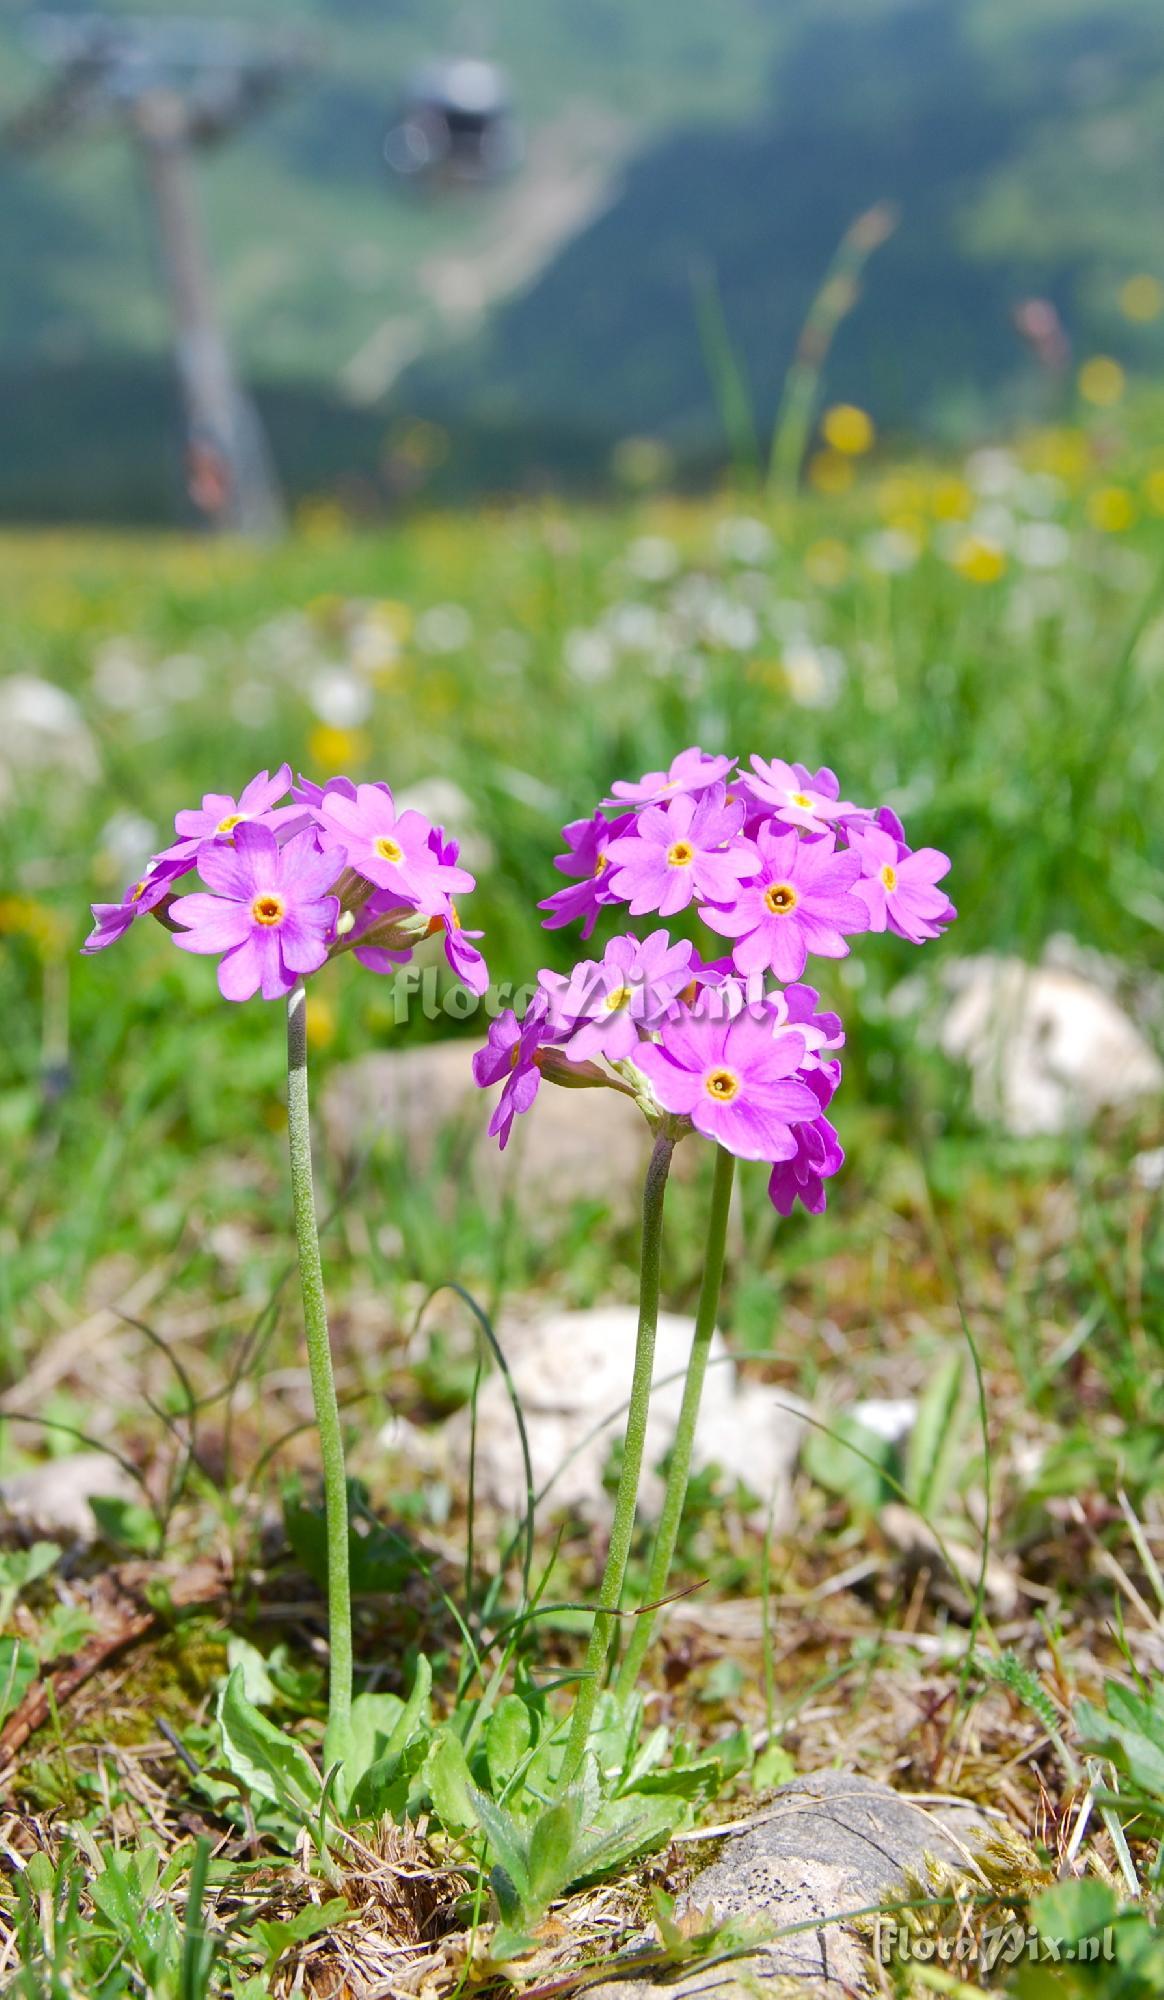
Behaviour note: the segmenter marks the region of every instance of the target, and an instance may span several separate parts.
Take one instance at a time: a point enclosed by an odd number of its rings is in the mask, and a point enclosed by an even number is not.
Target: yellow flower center
[[[897,872],[895,867],[887,863],[880,870],[880,879],[886,890],[891,892],[895,889],[897,882]]]
[[[605,1009],[612,1012],[621,1010],[628,1005],[632,997],[632,990],[625,985],[621,985],[605,997],[604,1004]]]
[[[148,878],[143,878],[133,888],[127,900],[131,902],[135,902],[139,900],[144,893],[147,886]]]
[[[704,1082],[705,1091],[715,1102],[724,1103],[732,1101],[737,1095],[740,1089],[740,1080],[734,1073],[725,1068],[717,1068],[708,1073]]]
[[[669,866],[686,867],[691,865],[695,857],[695,851],[691,843],[685,840],[678,840],[671,844],[667,851],[666,859]]]
[[[216,834],[228,834],[247,817],[244,813],[236,813],[225,817],[216,825]]]
[[[454,931],[459,931],[462,927],[458,912],[454,903],[450,899],[449,910],[449,927]]]
[[[791,799],[791,803],[799,808],[812,809],[813,802],[809,796],[803,792],[793,793]]]
[[[272,892],[264,892],[254,898],[251,905],[250,914],[255,922],[265,927],[273,927],[281,924],[286,915],[286,906],[281,896]]]
[[[604,873],[608,866],[608,858],[606,854],[602,853],[597,858],[593,873],[593,878],[596,879]]]
[[[374,851],[381,858],[393,864],[399,864],[403,858],[403,850],[395,840],[388,836],[379,836],[374,843]]]
[[[796,892],[792,885],[787,883],[775,883],[767,889],[764,896],[764,903],[770,913],[777,916],[788,914],[795,908],[799,900]]]

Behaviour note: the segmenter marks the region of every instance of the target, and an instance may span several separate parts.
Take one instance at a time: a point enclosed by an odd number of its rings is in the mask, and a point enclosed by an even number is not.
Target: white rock
[[[603,1523],[611,1517],[612,1497],[601,1481],[612,1445],[622,1436],[633,1368],[637,1315],[631,1306],[611,1306],[503,1324],[499,1334],[526,1423],[536,1492],[549,1487],[543,1506]],[[770,1386],[739,1382],[720,1333],[713,1336],[694,1452],[695,1467],[720,1466],[729,1482],[738,1477],[782,1526],[790,1516],[792,1470],[803,1429],[802,1405]],[[499,1370],[484,1380],[478,1397],[475,1477],[478,1495],[514,1517],[525,1512],[523,1464],[510,1396]],[[641,1494],[643,1511],[657,1515],[664,1488],[656,1469],[674,1440],[694,1322],[664,1313],[658,1323],[654,1377]],[[445,1423],[439,1443],[449,1465],[468,1466],[471,1418],[467,1408]]]
[[[900,1444],[912,1431],[917,1419],[918,1406],[915,1398],[869,1398],[855,1404],[852,1410],[853,1417],[867,1429],[890,1444]]]
[[[949,964],[945,977],[952,995],[938,1034],[944,1053],[971,1065],[973,1107],[982,1119],[999,1122],[1016,1137],[1059,1132],[1092,1118],[1103,1107],[1123,1106],[1164,1092],[1164,1064],[1111,994],[1079,973],[1052,966],[1032,967],[1019,960],[987,954]]]
[[[1164,1186],[1164,1146],[1142,1152],[1136,1155],[1131,1164],[1132,1176],[1141,1187],[1151,1191],[1157,1190]]]

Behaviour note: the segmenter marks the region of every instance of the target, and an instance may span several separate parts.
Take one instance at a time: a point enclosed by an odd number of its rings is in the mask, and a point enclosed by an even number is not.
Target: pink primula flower
[[[761,864],[755,876],[740,887],[735,899],[725,907],[707,906],[701,911],[706,924],[720,934],[734,938],[733,960],[743,974],[769,970],[781,981],[799,981],[809,956],[846,957],[849,949],[844,937],[869,929],[869,909],[851,890],[861,871],[860,858],[851,851],[836,853],[834,836],[803,840],[793,831],[785,833],[768,826],[756,835]]]
[[[175,831],[180,838],[156,858],[160,860],[183,860],[192,865],[200,847],[207,840],[229,841],[240,823],[260,823],[275,831],[305,817],[299,805],[279,805],[291,786],[291,768],[286,762],[271,775],[265,769],[249,782],[237,799],[230,795],[209,793],[203,796],[201,808],[180,810],[175,817]]]
[[[223,954],[218,970],[219,989],[227,1000],[242,1001],[259,991],[268,1000],[290,993],[298,978],[317,970],[325,961],[334,938],[340,902],[329,891],[338,870],[335,854],[321,853],[314,831],[297,834],[281,849],[270,827],[245,821],[235,829],[233,843],[205,842],[198,854],[198,869],[211,894],[195,893],[177,899],[169,914],[182,929],[174,941],[182,949],[195,954]]]
[[[430,844],[431,824],[418,812],[411,810],[398,814],[389,788],[382,784],[359,784],[352,799],[337,788],[326,787],[315,810],[320,827],[346,851],[348,864],[368,881],[395,894],[427,914],[441,914],[447,896],[474,888],[474,877],[464,869],[444,863]]]
[[[677,754],[667,772],[659,771],[648,773],[639,782],[617,781],[611,787],[612,796],[603,802],[608,807],[638,807],[664,801],[680,794],[699,796],[713,785],[724,781],[734,768],[736,760],[726,755],[711,755],[694,746]]]
[[[641,1030],[657,1028],[673,1008],[678,995],[693,983],[692,946],[686,940],[672,944],[665,930],[658,929],[642,941],[628,934],[610,941],[602,960],[579,963],[568,978],[548,971],[540,974],[540,985],[548,1000],[550,1020],[569,1037],[562,1044],[563,1053],[574,1062],[604,1056],[613,1062],[636,1056]]]
[[[755,847],[741,835],[745,809],[742,800],[726,805],[723,784],[717,784],[699,799],[681,795],[662,806],[647,806],[637,817],[630,832],[608,844],[607,857],[612,870],[609,887],[615,896],[628,901],[631,915],[652,911],[668,917],[689,906],[692,900],[727,902],[735,896],[740,880],[754,872],[759,862]]]
[[[826,832],[839,817],[856,813],[858,809],[850,803],[839,801],[839,784],[835,774],[825,766],[812,775],[803,764],[789,764],[779,759],[765,760],[754,754],[751,758],[752,774],[744,776],[743,786],[750,797],[767,809],[782,826],[814,833]]]
[[[862,877],[853,885],[853,894],[863,901],[869,913],[869,929],[883,933],[887,928],[906,939],[919,944],[936,938],[956,913],[950,899],[936,885],[950,868],[949,858],[933,847],[912,851],[889,832],[875,827],[864,830],[851,829],[849,839],[862,864]]]
[[[820,1115],[819,1099],[797,1073],[805,1053],[804,1039],[796,1029],[774,1034],[769,1020],[746,1013],[729,1022],[714,1018],[697,1007],[663,1024],[660,1043],[643,1043],[634,1059],[664,1111],[691,1118],[694,1128],[740,1158],[771,1161],[795,1158],[798,1148],[792,1126]]]

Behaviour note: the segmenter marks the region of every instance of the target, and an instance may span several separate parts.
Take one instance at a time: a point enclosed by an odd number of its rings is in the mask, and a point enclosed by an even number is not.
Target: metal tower
[[[278,534],[284,511],[274,470],[257,412],[238,379],[216,303],[211,261],[198,195],[196,163],[199,151],[226,140],[312,61],[311,50],[300,39],[254,41],[229,24],[191,19],[151,20],[95,15],[38,15],[29,24],[34,45],[56,73],[43,95],[6,127],[8,142],[30,150],[109,122],[121,123],[139,153],[154,208],[173,325],[175,357],[185,411],[188,492],[210,524],[227,531],[260,537]]]

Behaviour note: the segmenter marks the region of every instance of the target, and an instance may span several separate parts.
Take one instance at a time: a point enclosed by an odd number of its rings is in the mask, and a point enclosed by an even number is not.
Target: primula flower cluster
[[[278,999],[330,959],[349,949],[373,972],[395,972],[425,937],[441,934],[449,964],[465,986],[480,996],[489,982],[484,960],[472,941],[482,934],[463,930],[454,898],[474,888],[474,877],[459,865],[457,843],[417,811],[398,812],[387,783],[357,784],[342,776],[320,785],[293,776],[286,763],[273,774],[262,771],[235,797],[205,794],[200,807],[176,814],[174,843],[152,857],[143,876],[117,903],[93,906],[94,928],[82,949],[95,953],[121,937],[137,918],[151,911],[170,929],[180,950],[219,957],[218,986],[227,1000]],[[203,886],[180,892],[193,874]]]
[[[662,927],[615,936],[600,958],[582,960],[568,976],[544,969],[521,1022],[510,1012],[495,1021],[474,1065],[479,1085],[503,1084],[489,1129],[505,1147],[516,1116],[530,1109],[543,1078],[576,1086],[609,1085],[635,1097],[651,1122],[675,1138],[697,1131],[740,1158],[770,1164],[770,1199],[787,1216],[797,1200],[815,1214],[825,1207],[825,1185],[845,1157],[827,1111],[841,1078],[842,1024],[802,979],[810,957],[845,957],[855,934],[888,930],[917,944],[937,937],[956,912],[939,884],[951,864],[935,849],[911,850],[894,812],[844,801],[834,772],[753,756],[749,768],[693,747],[637,783],[617,782],[597,813],[563,828],[567,849],[554,863],[569,883],[543,901],[546,929],[579,922],[587,940],[603,915],[625,905],[631,918],[693,911],[727,949],[713,957]]]

